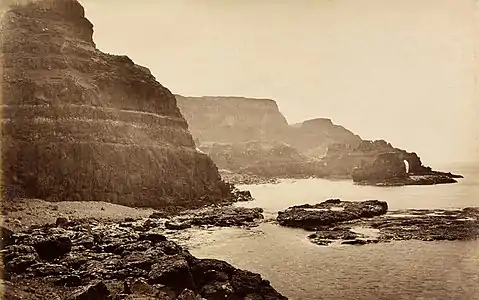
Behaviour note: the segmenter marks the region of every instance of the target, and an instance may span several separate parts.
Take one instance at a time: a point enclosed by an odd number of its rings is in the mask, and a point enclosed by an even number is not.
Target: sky
[[[110,0],[79,0],[85,7],[87,16],[94,25],[94,38],[98,48],[104,52],[127,55],[137,63],[148,67],[159,81],[174,93],[189,96],[216,95],[274,99],[289,122],[294,123],[317,117],[331,118],[334,123],[342,125],[365,139],[385,139],[395,146],[418,153],[426,164],[479,160],[479,91],[477,81],[479,63],[476,57],[479,50],[478,4],[473,0],[229,0],[138,0],[134,1]]]

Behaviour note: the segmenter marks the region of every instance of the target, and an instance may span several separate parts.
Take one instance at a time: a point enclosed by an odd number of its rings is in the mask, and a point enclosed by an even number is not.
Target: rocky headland
[[[388,206],[386,202],[377,200],[359,201],[342,201],[338,199],[332,199],[315,205],[304,205],[291,207],[284,211],[278,212],[277,221],[280,225],[285,226],[299,228],[315,232],[307,236],[312,242],[319,245],[341,244],[352,245],[362,245],[371,243],[388,242],[396,240],[420,240],[424,241],[447,240],[468,240],[479,239],[479,207],[470,207],[456,210],[424,209],[420,210],[416,209],[388,211]]]
[[[380,140],[375,142],[368,141],[364,141],[357,147],[353,149],[346,147],[338,147],[327,156],[325,160],[332,160],[346,167],[348,171],[352,169],[352,177],[353,181],[359,184],[389,186],[412,185],[426,185],[450,183],[456,183],[456,178],[462,178],[462,176],[450,173],[435,171],[428,167],[423,165],[419,156],[413,152],[412,153],[393,147],[390,143]]]
[[[318,118],[290,125],[280,111],[277,104],[272,99],[255,99],[236,97],[187,97],[176,95],[178,104],[188,123],[198,148],[210,156],[219,168],[229,171],[223,173],[223,178],[233,183],[249,182],[259,184],[269,180],[285,178],[307,178],[311,177],[353,179],[357,184],[385,186],[414,185],[425,185],[445,183],[455,183],[461,176],[448,173],[434,171],[429,167],[423,165],[420,158],[416,153],[393,147],[390,143],[383,140],[372,141],[364,140],[344,127],[333,123],[329,118]]]

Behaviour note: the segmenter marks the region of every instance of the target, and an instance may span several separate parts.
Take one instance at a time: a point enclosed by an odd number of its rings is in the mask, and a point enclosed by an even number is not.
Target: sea
[[[388,201],[389,209],[430,208],[453,209],[479,205],[479,163],[473,164],[456,164],[445,166],[444,170],[464,175],[456,184],[428,186],[380,187],[356,185],[346,180],[333,181],[320,179],[284,180],[277,184],[249,185],[240,186],[241,189],[251,191],[255,201],[237,204],[248,207],[260,207],[264,209],[265,220],[260,226],[250,229],[234,228],[214,229],[192,236],[189,248],[193,255],[204,258],[214,258],[224,260],[237,267],[259,273],[272,284],[274,288],[290,299],[479,299],[479,241],[404,241],[356,246],[317,246],[307,239],[308,231],[282,227],[274,223],[277,212],[293,205],[308,203],[313,204],[332,198],[356,201],[374,199]]]

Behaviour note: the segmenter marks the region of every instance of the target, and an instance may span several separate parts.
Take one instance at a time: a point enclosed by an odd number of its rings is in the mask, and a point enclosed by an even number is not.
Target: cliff
[[[306,156],[316,158],[326,155],[328,147],[333,144],[340,143],[352,146],[356,146],[361,142],[361,138],[342,126],[334,124],[330,119],[322,118],[318,118],[305,121],[291,126],[289,138],[289,142],[297,148],[301,152],[305,154]]]
[[[288,129],[288,124],[284,116],[281,114],[275,101],[267,99],[253,99],[238,97],[185,97],[177,95],[176,98],[180,109],[188,122],[190,130],[195,139],[201,143],[208,142],[231,143],[238,143],[259,140],[264,141],[281,139],[281,135]]]
[[[356,145],[361,141],[360,137],[341,126],[333,124],[330,119],[312,119],[297,124],[289,125],[286,119],[279,109],[275,101],[268,99],[259,99],[239,97],[187,97],[176,95],[178,105],[189,125],[190,130],[196,141],[200,144],[211,142],[222,143],[242,143],[251,141],[274,142],[282,142],[290,145],[309,157],[317,157],[324,156],[329,145],[337,143]]]
[[[229,194],[229,188],[221,180],[215,165],[207,155],[197,152],[186,122],[179,110],[174,96],[154,78],[146,68],[137,65],[127,57],[105,54],[97,49],[92,39],[93,25],[85,18],[84,9],[76,0],[37,0],[9,6],[4,10],[1,22],[1,68],[3,75],[1,84],[2,106],[2,175],[3,195],[8,198],[23,197],[44,199],[53,201],[74,200],[95,200],[127,205],[161,207],[171,205],[190,207],[220,201]]]
[[[291,177],[324,176],[323,166],[314,161],[326,154],[328,146],[338,143],[344,143],[355,146],[362,140],[358,136],[341,126],[333,124],[330,119],[317,119],[309,120],[299,124],[289,125],[280,111],[275,101],[267,99],[256,99],[237,97],[185,97],[177,95],[178,104],[188,123],[197,144],[204,152],[211,156],[213,160],[220,168],[239,173],[267,177]]]

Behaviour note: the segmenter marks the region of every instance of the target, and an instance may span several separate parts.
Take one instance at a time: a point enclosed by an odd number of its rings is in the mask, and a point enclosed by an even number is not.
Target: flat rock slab
[[[462,176],[453,174],[449,175],[439,174],[428,174],[426,175],[412,175],[402,178],[392,178],[376,179],[355,181],[356,184],[361,185],[387,186],[394,186],[417,185],[427,185],[446,184],[457,183],[457,180],[453,178],[462,178]]]
[[[371,200],[359,202],[347,201],[342,201],[338,199],[331,199],[321,203],[313,205],[308,204],[290,207],[287,210],[278,212],[277,220],[280,225],[284,226],[302,228],[309,230],[314,230],[323,226],[329,226],[337,223],[364,218],[368,218],[385,214],[389,208],[385,201]]]
[[[13,242],[0,251],[3,259],[5,285],[9,286],[12,293],[25,294],[22,299],[181,299],[280,299],[286,299],[272,288],[268,281],[262,279],[260,275],[235,268],[226,262],[212,259],[199,259],[158,232],[151,231],[145,232],[143,227],[123,226],[116,222],[106,223],[102,222],[72,221],[60,226],[54,224],[36,227],[29,230],[15,233],[11,237]],[[44,257],[49,250],[56,254]],[[27,292],[23,287],[30,287]],[[42,248],[36,247],[40,243]]]
[[[309,239],[314,243],[322,246],[334,244],[339,244],[362,245],[372,243],[387,242],[401,240],[413,240],[430,241],[447,240],[451,241],[456,240],[474,240],[479,238],[479,208],[465,208],[461,210],[411,210],[391,211],[384,215],[366,219],[359,219],[316,228],[315,233],[309,235]]]

